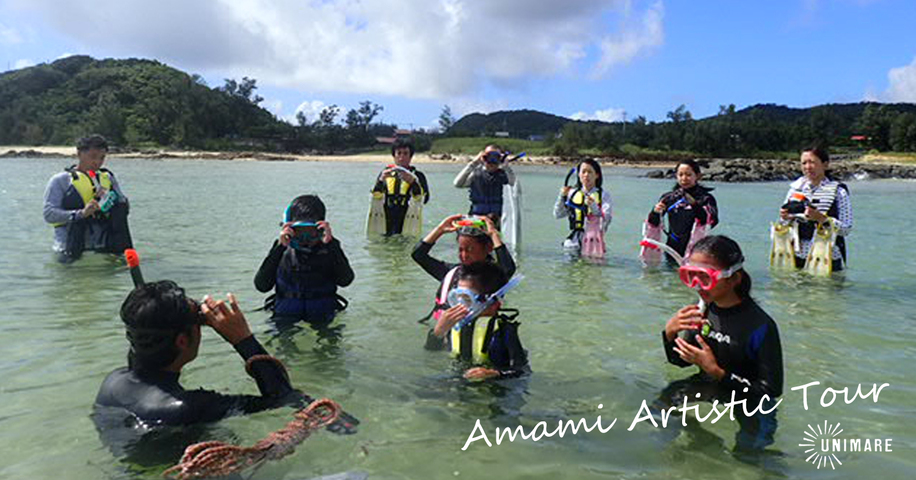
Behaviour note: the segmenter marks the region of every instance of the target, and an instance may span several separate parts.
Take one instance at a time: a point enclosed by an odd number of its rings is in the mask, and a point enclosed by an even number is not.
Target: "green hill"
[[[276,137],[289,126],[280,122],[268,111],[258,106],[259,97],[252,97],[254,82],[233,85],[232,89],[207,87],[201,79],[155,61],[136,59],[117,60],[113,59],[97,60],[87,56],[71,56],[54,62],[0,74],[0,144],[71,144],[75,139],[89,132],[98,132],[110,138],[115,144],[128,145],[154,144],[166,146],[204,147],[221,142],[243,142],[255,139],[262,143]]]

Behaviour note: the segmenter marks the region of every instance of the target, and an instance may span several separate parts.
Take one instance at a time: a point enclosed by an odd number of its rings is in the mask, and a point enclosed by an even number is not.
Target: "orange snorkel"
[[[145,284],[142,274],[139,267],[140,263],[139,255],[135,249],[130,248],[124,250],[124,256],[130,271],[135,288],[139,287]]]

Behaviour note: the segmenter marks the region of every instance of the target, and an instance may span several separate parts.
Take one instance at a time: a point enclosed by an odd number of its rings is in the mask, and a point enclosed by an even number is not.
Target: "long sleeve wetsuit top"
[[[416,246],[412,253],[412,257],[416,263],[420,265],[423,270],[439,281],[443,281],[449,271],[458,265],[444,262],[430,256],[430,252],[434,245],[421,240]],[[513,276],[516,270],[516,265],[508,249],[504,244],[493,250],[496,255],[497,263],[503,270],[508,278]]]
[[[718,366],[727,372],[720,382],[723,392],[727,398],[734,389],[736,399],[747,398],[750,406],[766,393],[771,400],[781,396],[783,387],[783,367],[780,338],[776,323],[751,299],[744,299],[740,305],[726,309],[720,308],[713,304],[709,306],[708,319],[711,325],[711,331],[703,338],[714,353]],[[664,346],[669,363],[683,367],[691,366],[674,351],[675,341],[670,342],[662,331]],[[748,392],[744,393],[743,388],[748,388]]]
[[[102,383],[95,401],[96,407],[117,407],[125,409],[145,424],[182,425],[216,421],[228,416],[252,413],[285,405],[299,404],[304,397],[292,388],[282,367],[270,361],[254,361],[251,366],[251,374],[256,382],[261,395],[230,395],[202,389],[186,390],[179,382],[179,373],[159,370],[153,371],[138,371],[124,367],[111,372]],[[233,346],[244,362],[254,356],[268,353],[252,335]]]

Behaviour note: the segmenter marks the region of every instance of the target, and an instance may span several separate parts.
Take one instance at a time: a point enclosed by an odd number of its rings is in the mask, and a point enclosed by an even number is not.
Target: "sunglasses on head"
[[[719,280],[727,278],[731,276],[743,267],[742,261],[725,270],[719,270],[708,267],[686,264],[679,268],[679,276],[682,282],[688,287],[707,291],[714,289]]]

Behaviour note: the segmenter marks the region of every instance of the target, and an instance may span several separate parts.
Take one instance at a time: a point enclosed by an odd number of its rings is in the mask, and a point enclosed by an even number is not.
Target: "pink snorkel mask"
[[[720,279],[728,278],[743,267],[743,263],[739,262],[725,270],[719,270],[708,267],[686,264],[681,266],[678,271],[681,281],[687,286],[694,289],[708,291],[714,289]]]

